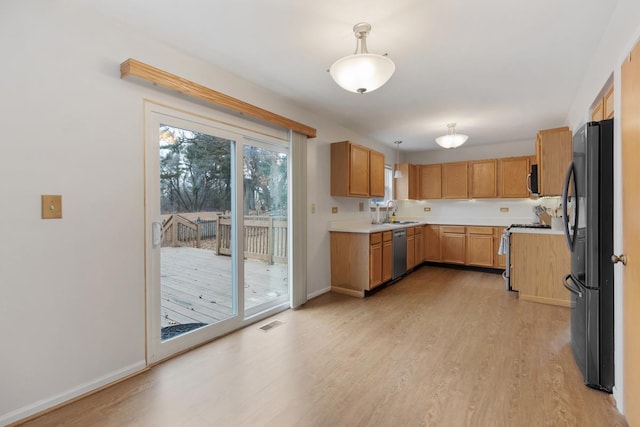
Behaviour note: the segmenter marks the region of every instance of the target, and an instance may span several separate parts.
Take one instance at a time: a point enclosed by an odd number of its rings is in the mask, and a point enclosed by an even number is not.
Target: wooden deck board
[[[227,256],[218,256],[211,250],[188,247],[165,247],[161,253],[161,323],[162,327],[183,323],[212,323],[230,317],[232,312],[232,277],[231,258]],[[245,309],[250,309],[288,294],[287,264],[270,264],[260,261],[245,259]]]

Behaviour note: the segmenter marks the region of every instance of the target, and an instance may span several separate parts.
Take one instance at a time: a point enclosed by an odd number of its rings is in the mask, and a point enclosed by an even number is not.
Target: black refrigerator
[[[575,360],[584,377],[586,386],[612,393],[614,383],[614,300],[613,265],[610,258],[613,253],[613,119],[587,123],[573,135],[573,158],[566,175],[562,200],[565,235],[571,254],[571,272],[564,279],[564,285],[571,293],[571,346]]]

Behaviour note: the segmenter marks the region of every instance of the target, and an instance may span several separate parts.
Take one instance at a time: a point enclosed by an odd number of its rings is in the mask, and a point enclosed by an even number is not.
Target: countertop
[[[329,228],[330,233],[331,232],[363,233],[367,234],[397,229],[430,224],[437,225],[481,226],[494,227],[507,227],[512,224],[496,224],[491,221],[486,221],[492,223],[485,223],[471,220],[467,221],[445,222],[441,221],[433,222],[411,219],[400,219],[400,221],[406,223],[392,223],[372,224],[368,222],[355,220],[353,221],[331,221]],[[534,228],[513,228],[509,231],[513,233],[544,234],[548,234],[563,235],[565,231],[561,230]]]

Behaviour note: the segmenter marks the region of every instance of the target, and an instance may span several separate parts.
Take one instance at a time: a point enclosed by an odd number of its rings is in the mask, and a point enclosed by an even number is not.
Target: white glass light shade
[[[438,137],[435,139],[438,145],[442,146],[444,148],[455,148],[460,146],[465,143],[468,139],[468,135],[458,134],[450,134]]]
[[[339,59],[332,64],[329,71],[331,76],[337,84],[346,90],[356,93],[362,93],[374,91],[386,83],[394,73],[395,69],[395,65],[392,60],[385,56],[367,53],[361,53],[344,57]]]

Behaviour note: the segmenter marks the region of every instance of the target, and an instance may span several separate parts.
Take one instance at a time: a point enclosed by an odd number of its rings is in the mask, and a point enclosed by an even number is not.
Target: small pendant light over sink
[[[395,169],[394,176],[395,179],[403,177],[402,173],[398,167],[400,162],[399,161],[399,145],[403,142],[399,140],[393,141],[397,148],[396,153],[396,165]]]
[[[371,54],[367,52],[366,39],[371,29],[371,25],[363,22],[355,25],[353,29],[357,41],[355,54],[340,58],[331,65],[329,72],[334,81],[345,90],[361,94],[376,90],[387,82],[395,71],[395,63],[385,55]]]
[[[437,144],[444,148],[455,148],[460,146],[466,142],[470,138],[466,135],[456,133],[456,123],[450,123],[447,125],[448,129],[448,134],[436,138],[435,140]]]

